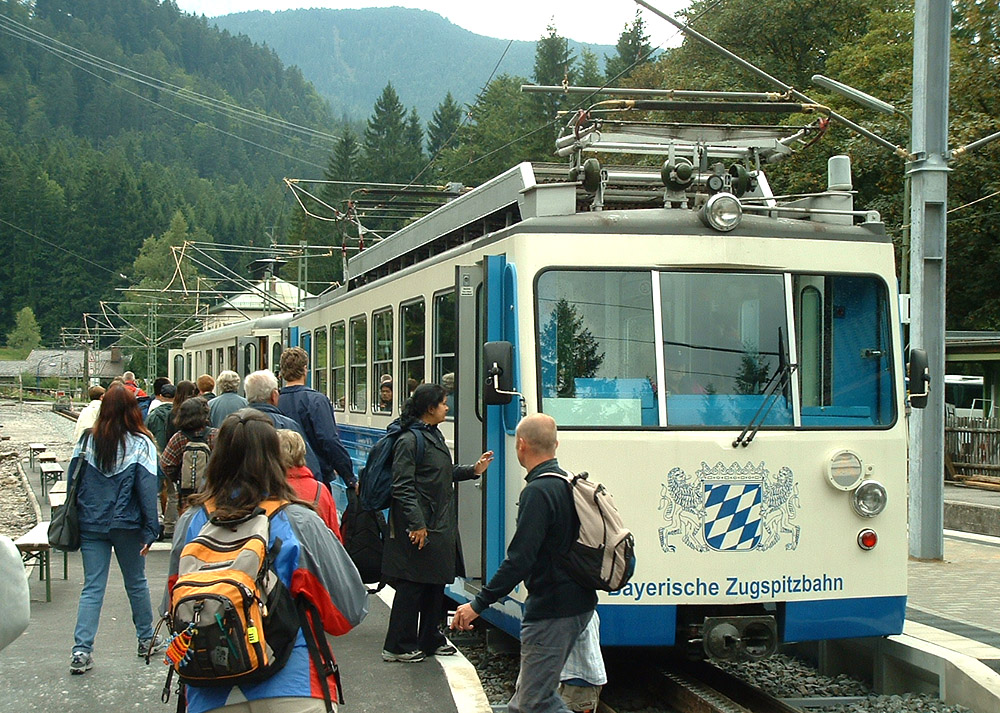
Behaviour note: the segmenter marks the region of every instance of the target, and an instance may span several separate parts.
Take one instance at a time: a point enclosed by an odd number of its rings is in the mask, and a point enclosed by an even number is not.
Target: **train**
[[[458,462],[471,462],[485,449],[497,455],[483,479],[456,485],[465,574],[445,589],[454,602],[469,602],[497,569],[513,532],[523,475],[515,454],[514,429],[525,414],[548,413],[559,424],[559,463],[574,471],[586,471],[610,490],[635,539],[636,569],[629,585],[599,597],[602,646],[684,647],[718,659],[761,658],[785,643],[898,634],[904,626],[907,580],[907,398],[893,245],[876,211],[854,210],[848,157],[832,157],[826,190],[794,197],[773,195],[761,166],[785,156],[804,130],[772,127],[789,135],[691,133],[690,125],[672,125],[656,139],[650,126],[583,118],[556,142],[571,164],[522,163],[452,200],[350,258],[343,285],[307,302],[304,310],[228,326],[190,337],[172,362],[189,379],[206,367],[275,368],[281,347],[299,344],[311,354],[310,385],[330,397],[344,442],[358,468],[415,385],[429,380],[446,386],[451,410],[442,428]],[[516,637],[527,593],[522,585],[482,616]],[[611,165],[608,156],[659,154],[663,164]],[[926,376],[914,349],[910,389]],[[394,386],[391,402],[378,397],[384,381]]]

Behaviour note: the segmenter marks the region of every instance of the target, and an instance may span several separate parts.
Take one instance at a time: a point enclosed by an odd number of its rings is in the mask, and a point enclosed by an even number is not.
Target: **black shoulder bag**
[[[66,552],[74,552],[79,550],[81,541],[77,503],[77,491],[81,477],[81,464],[85,458],[87,440],[89,436],[89,432],[84,435],[84,445],[77,459],[77,466],[70,485],[64,506],[53,512],[48,530],[48,543],[54,549]]]

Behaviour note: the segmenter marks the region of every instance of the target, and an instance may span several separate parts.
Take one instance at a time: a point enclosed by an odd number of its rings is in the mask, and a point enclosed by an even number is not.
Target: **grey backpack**
[[[636,561],[633,536],[625,526],[611,494],[603,485],[590,481],[586,472],[566,475],[550,472],[541,475],[559,477],[571,486],[575,509],[580,522],[579,534],[564,557],[563,562],[571,576],[584,587],[607,591],[616,591],[625,586],[633,575]]]

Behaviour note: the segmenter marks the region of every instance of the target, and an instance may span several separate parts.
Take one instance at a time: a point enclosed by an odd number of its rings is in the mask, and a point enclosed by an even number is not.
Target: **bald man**
[[[567,474],[559,466],[556,455],[558,445],[556,422],[549,416],[537,413],[522,420],[516,429],[516,450],[519,463],[527,470],[526,483],[520,495],[516,529],[503,562],[493,577],[471,603],[461,605],[454,616],[452,628],[467,630],[482,611],[509,593],[522,580],[528,591],[521,627],[521,665],[515,691],[508,705],[510,713],[560,713],[569,711],[558,692],[561,671],[576,641],[593,616],[597,601],[596,590],[577,584],[561,562],[577,535],[579,524],[569,484],[561,478],[543,477],[547,473]]]

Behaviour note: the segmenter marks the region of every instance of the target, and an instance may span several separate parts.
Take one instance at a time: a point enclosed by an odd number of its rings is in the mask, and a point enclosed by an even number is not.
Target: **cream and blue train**
[[[781,642],[900,634],[904,623],[907,566],[907,423],[893,247],[876,213],[854,211],[841,157],[835,165],[838,185],[789,205],[772,199],[761,172],[748,184],[736,170],[712,184],[718,169],[706,168],[700,198],[655,181],[659,171],[600,169],[599,184],[567,179],[547,166],[524,163],[452,201],[349,260],[347,284],[314,301],[298,314],[275,317],[266,343],[258,319],[252,335],[227,326],[223,344],[205,333],[188,339],[183,360],[197,372],[198,351],[228,349],[245,366],[274,367],[278,341],[301,345],[311,353],[311,385],[331,398],[343,438],[358,466],[415,384],[432,380],[450,388],[451,416],[443,428],[459,462],[470,462],[487,448],[497,455],[485,478],[457,486],[465,573],[446,590],[458,602],[470,600],[500,564],[513,529],[524,474],[515,457],[514,429],[524,413],[550,413],[559,424],[559,460],[567,469],[587,471],[610,489],[636,542],[635,577],[621,592],[600,595],[601,643],[611,646],[697,646],[713,657],[766,656]],[[523,585],[483,616],[516,636],[526,595]],[[395,392],[388,407],[379,398],[379,384],[390,378]],[[519,393],[505,404],[497,389]]]

